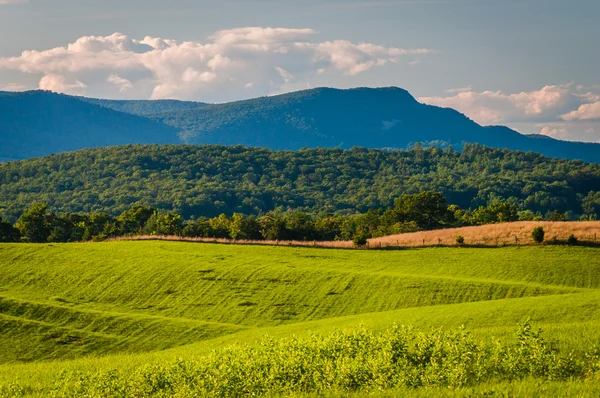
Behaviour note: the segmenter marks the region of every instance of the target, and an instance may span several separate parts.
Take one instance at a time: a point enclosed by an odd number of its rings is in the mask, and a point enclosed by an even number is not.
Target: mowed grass
[[[454,328],[463,325],[482,336],[510,336],[518,323],[529,318],[568,349],[581,350],[600,342],[600,262],[597,249],[565,246],[513,247],[492,249],[440,248],[389,251],[354,251],[329,249],[223,245],[174,242],[111,242],[103,243],[37,245],[5,244],[0,247],[0,384],[11,382],[41,387],[49,385],[59,369],[95,372],[99,369],[133,369],[141,365],[203,355],[214,349],[237,343],[258,343],[266,334],[279,338],[365,325],[369,329],[384,329],[395,323],[425,328],[435,327]]]

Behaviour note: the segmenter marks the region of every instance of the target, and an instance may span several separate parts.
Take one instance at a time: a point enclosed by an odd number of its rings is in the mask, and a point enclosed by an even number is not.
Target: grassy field
[[[313,333],[326,335],[336,330],[365,328],[373,333],[384,332],[394,324],[411,325],[424,331],[436,326],[448,331],[464,325],[477,339],[510,341],[518,325],[528,318],[562,352],[587,352],[600,342],[600,259],[597,248],[562,246],[486,248],[435,248],[386,251],[357,251],[329,249],[167,242],[122,242],[42,245],[0,244],[0,380],[0,395],[28,394],[45,395],[67,374],[93,375],[117,369],[121,374],[135,373],[148,366],[170,364],[180,360],[193,361],[234,344],[260,345],[265,335],[282,340],[294,335],[310,339]],[[540,389],[562,395],[583,396],[600,389],[598,379],[581,382],[544,383],[542,387],[534,388],[540,381],[500,381],[476,387],[492,391],[531,395]],[[423,390],[391,390],[385,393],[420,396]],[[457,396],[473,394],[467,385],[451,390]],[[427,395],[447,395],[448,390],[431,386]],[[74,390],[62,390],[66,396]]]

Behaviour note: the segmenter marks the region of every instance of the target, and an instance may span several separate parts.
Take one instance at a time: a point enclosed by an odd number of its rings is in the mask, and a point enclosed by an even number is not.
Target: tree
[[[124,235],[139,234],[141,233],[148,220],[152,217],[156,210],[154,208],[146,206],[136,205],[130,209],[122,212],[116,219],[119,226],[120,233]]]
[[[224,214],[220,214],[218,217],[209,219],[209,223],[213,237],[218,238],[230,238],[230,219]]]
[[[0,242],[19,242],[21,236],[20,231],[11,224],[9,222],[5,221],[0,216]]]
[[[180,235],[182,228],[182,218],[179,214],[165,213],[156,212],[147,222],[144,228],[144,232],[153,235]]]
[[[587,214],[592,215],[592,214],[599,215],[600,213],[600,191],[590,191],[587,196],[583,199],[582,204],[583,211]]]
[[[557,210],[555,210],[555,211],[547,213],[545,217],[546,220],[549,221],[567,221],[567,219],[565,215]]]
[[[261,233],[264,239],[269,240],[275,240],[282,239],[285,233],[285,222],[282,217],[280,211],[272,211],[264,215],[259,221],[261,229]]]
[[[41,202],[35,202],[26,209],[18,220],[15,226],[20,232],[29,242],[38,243],[47,242],[51,232],[52,224],[51,222],[52,214],[48,212],[48,204]]]
[[[419,228],[425,230],[438,228],[452,221],[452,216],[448,210],[445,197],[441,193],[425,191],[418,194],[406,194],[399,197],[395,202],[394,212],[396,216],[396,222],[407,222],[414,221]]]
[[[517,221],[519,218],[518,210],[517,206],[506,201],[495,199],[487,207],[481,206],[474,211],[472,217],[473,224],[482,225],[503,222],[508,222]]]
[[[200,217],[199,219],[186,222],[183,227],[182,232],[183,236],[190,237],[209,237],[213,236],[212,229],[210,225],[209,220],[205,217]]]

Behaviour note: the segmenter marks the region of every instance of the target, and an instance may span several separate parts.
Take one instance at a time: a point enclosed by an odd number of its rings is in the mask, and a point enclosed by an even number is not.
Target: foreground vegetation
[[[393,251],[355,251],[162,242],[111,242],[75,244],[1,244],[0,251],[0,383],[4,395],[28,394],[68,396],[189,395],[212,391],[214,395],[326,393],[341,396],[370,393],[413,396],[428,392],[432,396],[481,394],[486,391],[515,394],[519,391],[585,392],[599,390],[596,347],[600,333],[600,261],[594,248],[559,246],[510,247],[498,249],[443,248]],[[515,338],[514,330],[528,318],[531,322],[523,325]],[[412,329],[393,325],[413,325]]]
[[[540,332],[525,322],[511,342],[483,341],[474,338],[464,330],[452,333],[437,330],[427,333],[419,333],[407,328],[395,327],[377,335],[364,329],[334,333],[327,336],[314,335],[303,339],[296,338],[280,340],[267,339],[255,346],[238,346],[219,351],[199,359],[184,360],[139,368],[133,373],[125,373],[114,370],[94,374],[64,373],[51,390],[53,394],[63,396],[199,396],[253,396],[269,394],[322,393],[329,391],[348,392],[378,392],[400,388],[446,387],[453,389],[476,385],[488,381],[515,381],[531,377],[543,381],[561,381],[595,379],[600,373],[600,349],[592,350],[581,355],[559,353],[544,340]],[[24,395],[32,390],[14,385],[0,388],[0,394]]]

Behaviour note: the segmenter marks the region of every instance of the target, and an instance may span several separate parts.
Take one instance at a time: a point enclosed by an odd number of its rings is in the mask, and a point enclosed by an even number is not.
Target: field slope
[[[192,357],[235,343],[250,343],[260,340],[265,334],[280,337],[354,327],[360,324],[372,329],[383,329],[395,323],[427,327],[453,328],[463,325],[482,335],[504,336],[511,333],[517,324],[528,318],[569,349],[578,350],[598,342],[600,327],[600,260],[597,249],[576,247],[437,248],[390,251],[356,251],[328,249],[206,244],[177,242],[111,242],[101,243],[45,245],[0,244],[0,385],[15,382],[41,391],[52,383],[58,369],[85,371],[136,368],[145,364]]]

